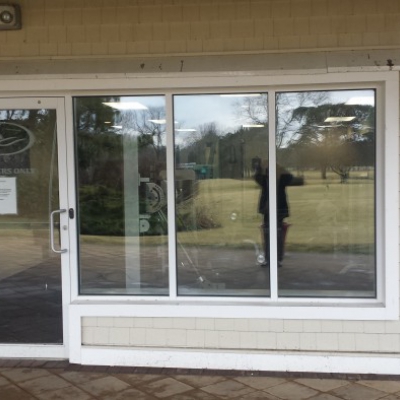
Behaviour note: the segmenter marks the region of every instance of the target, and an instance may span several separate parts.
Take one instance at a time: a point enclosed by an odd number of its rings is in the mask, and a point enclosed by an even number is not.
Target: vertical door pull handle
[[[54,210],[50,215],[50,236],[51,248],[54,253],[60,254],[64,253],[68,251],[67,249],[59,249],[59,250],[55,248],[54,237],[54,215],[63,213],[67,211],[66,209],[61,209],[57,210]]]

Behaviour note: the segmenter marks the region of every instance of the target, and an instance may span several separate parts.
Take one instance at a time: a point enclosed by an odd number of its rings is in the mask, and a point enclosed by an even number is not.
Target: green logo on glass
[[[26,151],[31,148],[34,142],[34,136],[32,132],[23,126],[14,123],[4,122],[0,122],[0,156],[6,156],[15,155]]]

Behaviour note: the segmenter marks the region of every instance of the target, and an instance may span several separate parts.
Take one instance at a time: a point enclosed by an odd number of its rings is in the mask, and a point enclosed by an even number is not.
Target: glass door
[[[69,225],[74,216],[68,209],[66,188],[64,100],[56,98],[30,98],[28,99],[0,99],[0,297],[0,344],[63,344],[65,339],[65,327],[63,321],[63,305],[68,303],[63,286],[63,281],[68,273]]]

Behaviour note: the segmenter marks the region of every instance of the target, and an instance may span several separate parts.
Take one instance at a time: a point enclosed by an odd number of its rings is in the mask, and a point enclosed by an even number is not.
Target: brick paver
[[[84,366],[70,364],[65,361],[21,360],[0,359],[0,400],[48,400],[52,399],[65,400],[122,400],[126,399],[145,400],[167,399],[178,400],[258,399],[275,400],[292,400],[299,399],[322,400],[382,399],[387,400],[400,400],[400,376],[353,375],[298,373],[198,370],[122,367]]]

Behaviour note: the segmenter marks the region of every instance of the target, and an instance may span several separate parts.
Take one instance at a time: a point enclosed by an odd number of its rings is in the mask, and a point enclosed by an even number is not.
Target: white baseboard
[[[369,374],[392,375],[400,375],[400,357],[393,355],[385,355],[357,354],[347,353],[342,355],[313,353],[314,354],[296,353],[271,353],[251,351],[244,352],[234,351],[202,350],[175,349],[171,350],[159,349],[136,349],[109,347],[82,346],[81,351],[81,364],[90,365],[124,366],[170,368],[261,371],[276,372],[300,372],[323,373]]]
[[[10,344],[0,344],[0,358],[8,358],[31,359],[49,359],[47,360],[55,359],[59,360],[68,358],[67,350],[66,350],[65,346],[51,345],[32,345]]]

